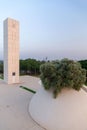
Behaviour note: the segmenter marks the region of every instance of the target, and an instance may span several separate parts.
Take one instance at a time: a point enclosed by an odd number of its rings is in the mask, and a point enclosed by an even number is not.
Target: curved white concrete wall
[[[78,91],[80,92],[70,89],[63,89],[61,93],[60,93],[56,99],[53,98],[53,94],[51,92],[47,91],[46,91],[42,88],[40,88],[36,94],[35,94],[31,100],[29,107],[29,111],[33,119],[42,126],[48,130],[87,130],[87,93],[83,90]]]

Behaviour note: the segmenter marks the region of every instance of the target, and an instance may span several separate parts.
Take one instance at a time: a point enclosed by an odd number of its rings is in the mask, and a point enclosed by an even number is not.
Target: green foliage
[[[28,75],[26,74],[31,75],[33,75],[38,76],[40,73],[40,65],[43,63],[45,63],[45,61],[40,61],[35,59],[31,59],[29,58],[27,59],[18,61],[20,62],[20,75]],[[0,62],[0,75],[1,75],[3,74],[4,70],[4,64],[3,63],[5,62],[1,61]],[[0,76],[1,78],[2,76]]]
[[[0,74],[0,79],[3,79],[3,74]]]
[[[42,61],[38,61],[35,59],[28,59],[24,60],[20,60],[20,74],[26,74],[35,75],[39,75],[40,73],[40,66],[43,62]]]
[[[82,60],[78,62],[81,64],[82,68],[85,68],[87,71],[87,60]]]
[[[0,73],[3,73],[3,63],[4,62],[0,61]]]
[[[86,80],[85,85],[87,85],[87,60],[82,60],[78,62],[81,64],[82,68],[86,69]]]
[[[78,91],[79,89],[80,91],[80,89],[85,82],[86,80],[86,70],[81,68],[81,67],[80,63],[76,62],[72,60],[66,59],[64,59],[60,61],[55,61],[43,64],[42,66],[41,64],[40,70],[41,74],[40,77],[43,85],[46,90],[52,89],[54,94],[55,99],[56,98],[58,94],[62,89],[63,88],[65,87],[72,88]]]
[[[35,94],[37,92],[29,88],[22,86],[19,87],[23,89],[24,89],[30,92]]]

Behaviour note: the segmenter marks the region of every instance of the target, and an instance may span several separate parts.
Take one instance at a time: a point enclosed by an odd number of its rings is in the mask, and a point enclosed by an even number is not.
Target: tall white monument
[[[19,81],[19,22],[13,19],[9,18],[7,18],[4,22],[4,81],[9,84],[16,83],[20,82]]]

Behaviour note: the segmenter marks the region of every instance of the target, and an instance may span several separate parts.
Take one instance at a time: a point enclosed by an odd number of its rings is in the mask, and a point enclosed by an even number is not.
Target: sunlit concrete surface
[[[30,102],[29,109],[29,111],[33,119],[40,124],[40,125],[49,130],[87,130],[87,92],[82,89],[80,91],[76,91],[72,89],[68,89],[68,88],[63,89],[61,93],[60,92],[58,96],[55,100],[53,97],[53,93],[45,90],[44,89],[42,86],[33,97]]]
[[[2,79],[1,81],[0,79],[0,130],[44,130],[43,128],[39,126],[36,122],[32,120],[31,116],[30,116],[28,111],[29,105],[31,99],[34,94],[32,94],[32,93],[25,90],[19,87],[21,85],[23,85],[37,91],[40,86],[38,83],[39,82],[39,78],[35,78],[30,76],[24,76],[20,77],[20,82],[19,84],[9,85],[5,84]]]

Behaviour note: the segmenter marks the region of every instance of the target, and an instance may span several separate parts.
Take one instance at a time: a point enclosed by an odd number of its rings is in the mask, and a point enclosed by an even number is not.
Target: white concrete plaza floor
[[[39,82],[39,78],[37,78],[29,76],[21,76],[20,79],[21,83],[12,85],[8,85],[3,82],[3,80],[0,80],[0,130],[45,130],[39,126],[36,122],[34,122],[30,116],[28,111],[29,107],[29,101],[32,99],[30,98],[34,95],[32,93],[25,90],[19,87],[20,86],[22,85],[33,89],[33,90],[37,90],[40,86],[38,82]]]

